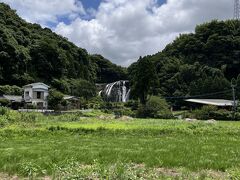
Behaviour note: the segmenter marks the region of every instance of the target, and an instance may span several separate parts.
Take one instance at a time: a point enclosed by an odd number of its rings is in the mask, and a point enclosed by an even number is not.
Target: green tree
[[[137,116],[139,117],[146,118],[171,118],[172,116],[172,114],[170,110],[170,106],[168,104],[165,100],[166,99],[161,98],[157,96],[151,96],[147,102],[145,106],[143,105],[140,106],[137,112]]]
[[[85,98],[87,100],[91,98],[96,96],[96,89],[95,85],[85,80],[79,79],[77,80],[72,80],[71,85],[71,93],[72,95]]]
[[[12,86],[7,85],[3,86],[0,86],[0,95],[4,95],[2,94],[9,95],[17,95],[21,96],[23,93],[23,89],[17,86]]]
[[[96,89],[95,84],[92,83],[86,80],[82,79],[55,79],[52,81],[53,87],[62,92],[66,94],[73,95],[79,97],[85,98],[87,100],[96,96]]]
[[[134,78],[132,79],[131,80],[131,92],[133,97],[140,99],[141,104],[145,105],[147,101],[148,95],[151,95],[156,93],[155,91],[157,88],[159,84],[158,78],[156,72],[155,66],[154,65],[148,58],[144,58],[140,57],[137,64],[136,69],[131,72],[135,74],[130,75]]]
[[[51,89],[49,92],[48,100],[48,104],[50,109],[58,110],[59,108],[59,104],[60,106],[63,102],[63,99],[64,95],[60,92],[54,89]]]
[[[239,101],[240,97],[240,73],[237,78],[236,83],[237,87],[236,88],[236,96]]]
[[[100,83],[113,82],[122,79],[127,79],[126,72],[126,68],[118,66],[101,56],[95,55],[89,55],[86,50],[78,47],[63,37],[56,34],[47,28],[41,28],[41,26],[37,24],[31,24],[22,19],[7,5],[3,3],[0,3],[0,85],[7,85],[5,84],[22,86],[28,83],[39,81],[45,82],[50,85],[54,80],[69,79],[83,79],[93,83],[97,82]]]
[[[126,80],[128,79],[127,74],[127,69],[120,66],[118,66],[114,64],[100,55],[93,55],[92,54],[91,59],[95,66],[95,71],[97,79],[96,80],[97,83],[111,83],[120,80]]]

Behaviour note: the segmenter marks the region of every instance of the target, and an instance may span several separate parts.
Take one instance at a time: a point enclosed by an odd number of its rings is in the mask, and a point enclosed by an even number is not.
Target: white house
[[[37,106],[37,108],[42,109],[47,109],[48,107],[48,103],[47,98],[49,94],[49,86],[43,83],[35,83],[26,85],[23,87],[24,91],[24,98],[23,96],[24,101],[28,104],[31,104]]]

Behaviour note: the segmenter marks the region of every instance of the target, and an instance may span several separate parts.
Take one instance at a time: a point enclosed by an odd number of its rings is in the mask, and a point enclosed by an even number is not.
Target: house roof
[[[22,96],[8,95],[2,95],[4,96],[0,97],[2,99],[6,99],[12,102],[22,102],[23,100]]]
[[[39,82],[38,83],[34,83],[23,86],[24,88],[29,87],[42,86],[46,86],[44,87],[49,88],[49,86],[43,83]]]
[[[188,99],[184,101],[190,102],[202,104],[209,105],[220,106],[224,107],[225,106],[233,106],[234,102],[232,100],[216,99]]]
[[[75,96],[65,95],[64,95],[63,99],[66,100],[79,100],[79,98]]]

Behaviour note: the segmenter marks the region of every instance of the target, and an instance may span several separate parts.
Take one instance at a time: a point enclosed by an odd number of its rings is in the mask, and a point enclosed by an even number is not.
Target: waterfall
[[[99,95],[105,98],[105,100],[115,102],[127,102],[129,100],[130,90],[129,85],[129,81],[123,80],[119,81],[117,81],[106,85],[105,89],[99,92]]]

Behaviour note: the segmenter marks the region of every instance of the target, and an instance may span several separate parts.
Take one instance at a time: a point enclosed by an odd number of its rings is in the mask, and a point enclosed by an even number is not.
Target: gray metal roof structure
[[[79,98],[75,96],[66,95],[62,98],[65,100],[79,100]]]
[[[209,105],[219,106],[220,107],[233,106],[234,102],[232,100],[216,99],[189,99],[185,100],[185,101],[189,102],[202,104]]]

